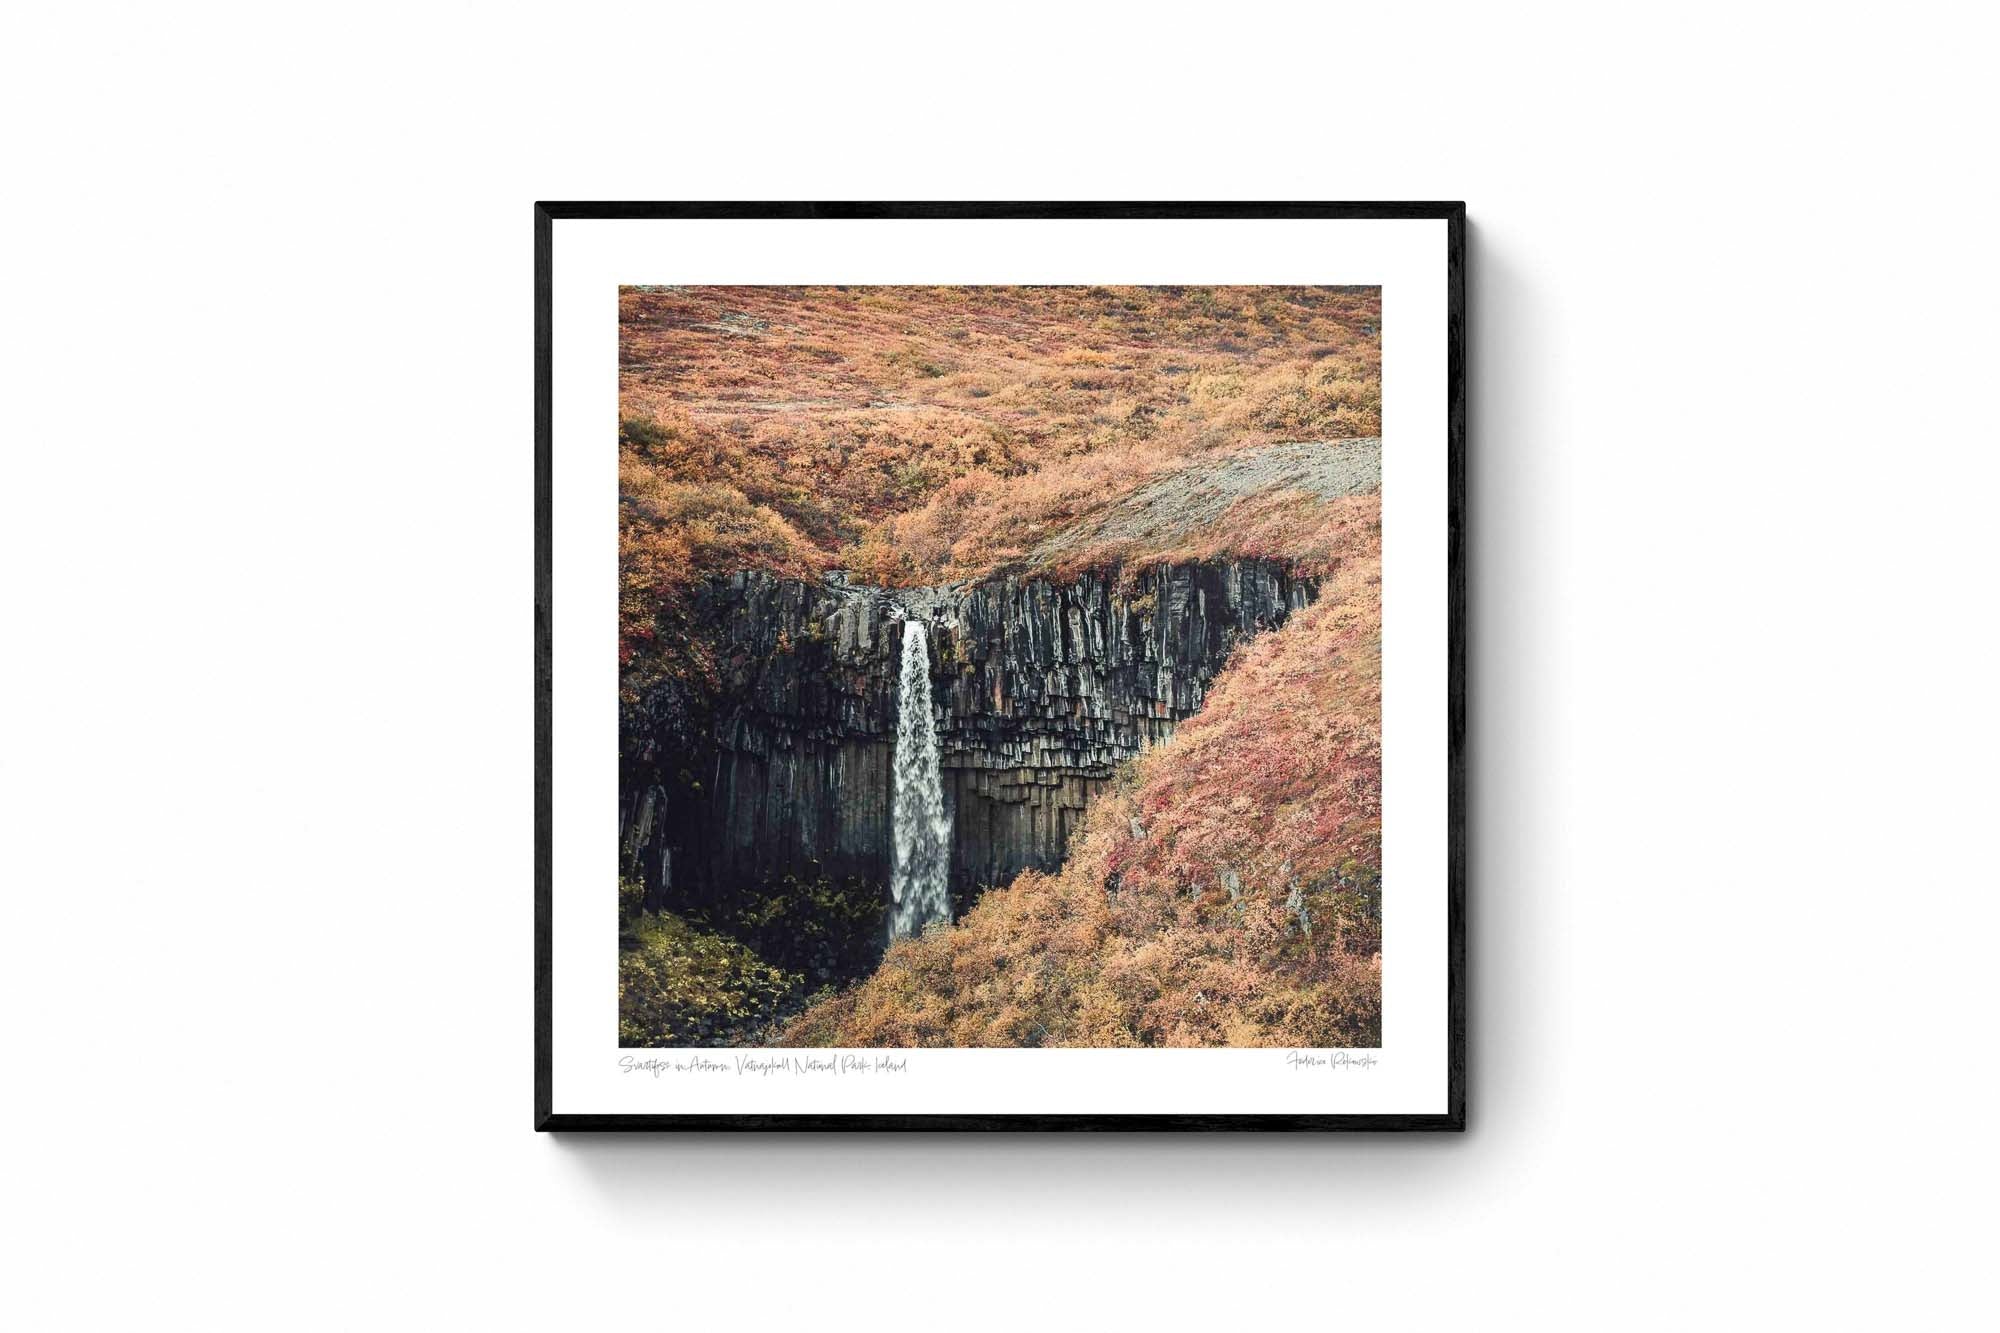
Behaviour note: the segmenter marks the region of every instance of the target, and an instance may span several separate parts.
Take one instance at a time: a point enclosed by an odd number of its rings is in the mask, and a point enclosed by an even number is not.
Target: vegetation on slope
[[[778,1018],[787,1002],[798,996],[803,978],[768,965],[742,944],[696,928],[672,913],[638,915],[619,944],[619,1037],[621,1046],[682,1046],[739,1044],[741,1038]]]
[[[1379,289],[1318,288],[856,288],[626,288],[621,294],[621,656],[630,690],[664,674],[699,681],[707,669],[686,633],[689,592],[702,577],[749,567],[796,575],[844,567],[866,582],[910,584],[965,578],[1030,563],[1061,571],[1115,558],[1136,563],[1174,553],[1139,543],[1103,550],[1070,549],[1039,562],[1034,548],[1050,534],[1112,507],[1141,487],[1209,459],[1282,441],[1359,438],[1380,434]],[[1275,496],[1216,530],[1251,532],[1264,547],[1304,547],[1292,525],[1315,522],[1316,503],[1300,509]]]
[[[1319,600],[1280,630],[1245,644],[1198,716],[1121,772],[1115,791],[1094,803],[1060,873],[1030,873],[983,897],[958,925],[895,944],[876,975],[848,992],[822,1000],[784,1030],[787,1044],[853,1046],[1379,1045],[1380,1038],[1380,523],[1358,530]]]

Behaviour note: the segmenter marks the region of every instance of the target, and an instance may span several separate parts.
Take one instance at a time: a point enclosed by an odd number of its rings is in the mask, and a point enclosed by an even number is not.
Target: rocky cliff
[[[914,616],[931,626],[933,700],[947,810],[952,819],[952,889],[958,910],[982,887],[1005,883],[1025,867],[1057,867],[1082,810],[1118,765],[1199,709],[1208,686],[1242,638],[1275,626],[1317,594],[1317,584],[1265,561],[1155,567],[1120,580],[1116,572],[1085,575],[1073,583],[1010,577],[970,586],[892,591],[743,574],[708,585],[696,619],[713,646],[717,677],[712,694],[661,686],[625,712],[621,742],[621,834],[627,871],[643,879],[651,905],[716,904],[736,886],[787,875],[888,882],[890,785],[903,625]]]

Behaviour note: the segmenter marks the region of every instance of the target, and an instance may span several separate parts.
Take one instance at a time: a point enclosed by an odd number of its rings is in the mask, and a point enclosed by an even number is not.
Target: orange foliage
[[[832,562],[878,582],[918,582],[988,570],[1021,557],[1042,532],[1155,476],[1216,450],[1235,450],[1274,440],[1374,436],[1380,431],[1379,288],[675,288],[631,287],[621,292],[619,409],[646,466],[682,483],[726,483]]]
[[[682,481],[630,443],[620,447],[620,662],[629,667],[635,656],[653,648],[651,668],[687,675],[697,668],[686,655],[696,650],[684,631],[688,599],[698,581],[710,573],[727,569],[764,568],[808,578],[824,567],[824,556],[773,510],[753,503],[729,481]]]

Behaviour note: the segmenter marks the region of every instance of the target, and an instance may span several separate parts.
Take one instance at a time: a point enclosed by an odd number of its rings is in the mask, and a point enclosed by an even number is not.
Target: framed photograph
[[[536,688],[535,1127],[550,1130],[1458,1130],[1465,1126],[1464,727],[1464,211],[1462,203],[799,204],[542,203],[535,206]]]

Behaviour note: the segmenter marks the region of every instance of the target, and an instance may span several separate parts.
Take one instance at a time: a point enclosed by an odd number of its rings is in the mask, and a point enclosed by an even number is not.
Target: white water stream
[[[905,623],[899,685],[899,707],[893,769],[893,842],[891,939],[919,933],[927,923],[950,921],[949,875],[950,821],[944,812],[937,742],[933,719],[927,636],[923,623],[913,618]]]

